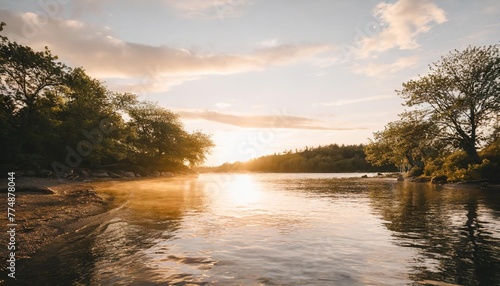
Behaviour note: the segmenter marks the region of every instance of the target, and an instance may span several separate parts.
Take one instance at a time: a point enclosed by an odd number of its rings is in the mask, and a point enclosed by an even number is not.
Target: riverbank
[[[397,180],[404,181],[408,181],[416,183],[429,183],[433,184],[442,185],[448,188],[454,188],[458,189],[463,188],[477,188],[495,190],[500,190],[500,178],[486,179],[474,180],[456,181],[458,182],[448,181],[445,176],[439,177],[419,176],[413,177],[409,177],[399,176]]]
[[[19,177],[14,180],[16,185],[14,211],[15,217],[15,241],[16,245],[15,254],[17,259],[29,258],[39,249],[48,244],[57,237],[66,233],[76,230],[83,220],[90,220],[95,216],[106,212],[112,207],[113,197],[100,195],[95,190],[98,185],[110,180],[75,181],[55,179],[28,177]],[[6,192],[7,180],[3,179],[1,183],[2,197],[1,201],[6,211],[8,204]],[[2,232],[1,240],[7,243],[9,238],[7,232]],[[7,215],[3,215],[1,221],[4,226],[8,225]],[[2,257],[7,257],[8,251],[6,247],[2,249]]]

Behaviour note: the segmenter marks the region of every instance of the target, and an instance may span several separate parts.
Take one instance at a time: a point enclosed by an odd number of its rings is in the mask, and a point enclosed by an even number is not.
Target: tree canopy
[[[178,115],[154,103],[139,101],[136,95],[128,93],[118,93],[111,91],[101,82],[87,75],[83,67],[71,68],[62,63],[46,48],[41,52],[37,52],[26,46],[13,42],[2,36],[0,40],[0,131],[2,152],[1,157],[3,164],[29,169],[52,168],[60,175],[73,168],[97,168],[110,165],[123,164],[140,166],[142,170],[172,171],[183,169],[202,163],[213,144],[209,136],[198,131],[189,133],[185,130]]]
[[[406,101],[406,105],[410,107],[418,107],[422,112],[422,118],[433,122],[439,127],[439,138],[465,151],[472,161],[476,163],[480,162],[477,148],[486,138],[485,134],[500,110],[500,60],[499,45],[479,47],[469,47],[461,52],[456,50],[441,58],[441,60],[431,65],[428,74],[416,80],[411,80],[403,84],[403,89],[397,93]]]
[[[499,44],[482,47],[469,47],[462,51],[455,50],[444,56],[438,61],[430,65],[428,74],[404,83],[402,90],[396,91],[405,101],[405,105],[413,109],[401,115],[401,120],[389,123],[384,130],[374,133],[374,140],[365,149],[369,161],[375,164],[391,162],[398,165],[406,164],[414,168],[416,162],[422,162],[421,166],[417,166],[427,175],[447,175],[456,179],[481,178],[481,172],[490,176],[496,172],[500,173],[500,163],[487,158],[498,158],[492,153],[498,143],[498,124],[500,108],[500,59]]]
[[[432,152],[433,141],[432,134],[435,129],[435,125],[429,121],[419,121],[414,114],[405,114],[400,120],[388,123],[383,131],[374,132],[374,141],[365,147],[365,152],[367,156],[367,160],[377,165],[390,164],[398,165],[403,164],[407,164],[409,168],[413,168],[417,166],[421,166],[428,154]]]

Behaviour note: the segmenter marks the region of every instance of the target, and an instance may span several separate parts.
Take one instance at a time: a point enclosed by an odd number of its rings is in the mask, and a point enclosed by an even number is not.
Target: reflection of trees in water
[[[157,181],[149,184],[145,181],[116,183],[98,190],[107,192],[117,197],[120,204],[124,203],[124,207],[113,211],[110,216],[92,227],[85,228],[76,233],[63,236],[49,246],[37,253],[34,258],[24,263],[23,273],[30,273],[34,275],[23,275],[22,284],[27,285],[70,285],[77,283],[84,285],[100,284],[105,285],[133,282],[139,285],[143,282],[153,281],[157,275],[153,265],[144,265],[148,260],[146,250],[157,244],[159,240],[167,240],[173,237],[180,226],[181,220],[186,212],[196,212],[202,210],[206,204],[203,194],[192,180],[172,181],[168,183]]]
[[[444,190],[432,185],[405,182],[395,185],[391,188],[374,188],[370,193],[371,203],[374,208],[387,222],[386,227],[393,232],[395,239],[394,243],[400,246],[415,248],[419,254],[415,259],[411,278],[416,281],[427,280],[445,281],[462,285],[500,285],[500,233],[488,225],[496,223],[495,215],[500,209],[493,204],[485,203],[499,200],[500,194],[496,193],[486,193],[479,190]],[[493,209],[487,208],[494,205]]]

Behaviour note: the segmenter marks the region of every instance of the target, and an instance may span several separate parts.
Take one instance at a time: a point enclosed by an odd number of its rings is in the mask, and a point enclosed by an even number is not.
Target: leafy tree
[[[211,148],[215,146],[209,135],[203,133],[199,131],[197,131],[190,134],[186,133],[184,136],[182,145],[183,151],[182,153],[185,155],[185,160],[187,160],[191,166],[194,166],[201,163],[205,161],[207,155],[210,151]]]
[[[142,102],[128,109],[128,113],[131,119],[129,124],[133,133],[131,142],[134,147],[132,156],[135,161],[147,166],[163,169],[170,167],[182,167],[186,161],[193,165],[203,162],[206,154],[213,145],[213,143],[208,136],[200,132],[189,134],[184,130],[178,115],[168,110],[149,102]]]
[[[183,128],[178,115],[151,103],[139,102],[136,95],[128,93],[113,93],[101,82],[87,75],[83,68],[70,69],[63,64],[46,48],[44,52],[35,52],[29,47],[10,42],[7,37],[0,36],[0,143],[2,163],[13,164],[19,168],[52,168],[58,173],[64,174],[69,168],[96,167],[126,163],[136,163],[139,169],[146,167],[151,170],[158,170],[186,168],[187,163],[194,165],[202,162],[213,144],[209,137],[201,132],[187,133]],[[0,22],[0,32],[5,24]]]
[[[403,89],[397,93],[406,100],[406,105],[419,107],[424,118],[435,123],[439,129],[439,138],[444,140],[465,151],[474,163],[481,163],[477,148],[485,138],[485,131],[500,110],[500,64],[499,45],[482,47],[469,47],[461,52],[456,50],[441,58],[441,60],[431,65],[428,74],[416,80],[411,80],[403,84]]]
[[[111,100],[112,100],[112,107],[114,107],[115,112],[125,112],[130,108],[133,106],[137,105],[139,102],[137,98],[137,95],[130,93],[125,92],[127,93],[114,93]]]
[[[64,81],[64,86],[60,88],[60,92],[64,94],[65,100],[63,110],[60,115],[60,118],[63,122],[62,127],[65,139],[69,145],[73,145],[81,139],[81,135],[82,130],[88,130],[97,126],[102,119],[110,116],[113,112],[110,104],[108,90],[97,80],[93,79],[86,74],[82,68],[76,68],[66,75]]]
[[[40,152],[41,145],[40,139],[42,130],[37,128],[37,124],[45,124],[51,121],[40,113],[43,109],[41,105],[45,104],[48,97],[45,96],[47,92],[62,84],[67,67],[60,62],[56,62],[57,57],[52,55],[47,48],[42,52],[35,52],[29,47],[25,46],[9,41],[6,37],[2,37],[0,41],[0,78],[1,82],[0,89],[2,96],[3,108],[3,112],[8,112],[10,116],[16,118],[14,125],[11,124],[7,125],[11,128],[9,137],[13,138],[9,144],[11,151],[15,154],[27,155]]]
[[[10,42],[7,38],[3,38],[0,43],[0,76],[3,83],[1,89],[3,94],[11,97],[15,101],[17,108],[27,107],[28,110],[33,110],[37,102],[47,89],[63,84],[64,75],[68,68],[63,64],[56,61],[58,57],[51,54],[50,50],[46,47],[44,52],[35,52],[29,47],[21,45],[15,42]]]
[[[59,129],[62,141],[59,150],[64,150],[66,145],[73,146],[77,146],[78,142],[89,139],[92,146],[86,146],[92,150],[83,160],[83,164],[89,166],[96,167],[104,164],[108,164],[115,160],[123,159],[126,155],[126,151],[122,150],[125,146],[120,142],[126,137],[124,120],[117,111],[124,106],[114,106],[123,95],[111,92],[98,80],[92,78],[86,74],[83,68],[76,68],[65,75],[64,81],[64,85],[57,90],[64,95],[64,102],[62,110],[59,117],[62,122]],[[105,134],[98,131],[100,125],[103,120],[112,127],[113,132]],[[122,101],[121,105],[126,105]]]
[[[375,165],[380,166],[386,164],[393,164],[397,166],[408,165],[410,169],[417,167],[423,169],[424,162],[435,152],[434,141],[435,126],[432,122],[426,121],[420,122],[416,116],[419,113],[405,113],[399,121],[389,122],[383,131],[374,132],[374,140],[364,148],[368,161]]]
[[[1,139],[0,144],[0,148],[3,152],[0,152],[0,161],[5,163],[14,161],[15,156],[17,148],[16,146],[18,142],[17,137],[11,136],[19,129],[17,117],[14,112],[15,110],[15,104],[11,97],[7,96],[3,94],[0,94],[0,135]]]

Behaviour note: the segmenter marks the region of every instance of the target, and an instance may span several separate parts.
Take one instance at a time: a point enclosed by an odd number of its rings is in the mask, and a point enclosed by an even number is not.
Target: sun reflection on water
[[[251,205],[257,203],[260,199],[262,195],[258,185],[252,176],[245,174],[237,174],[233,179],[228,185],[227,189],[227,193],[230,203],[234,204],[238,206],[246,206]]]
[[[31,285],[77,284],[82,285],[264,285],[439,285],[499,285],[498,268],[499,230],[498,217],[499,209],[499,194],[480,190],[436,190],[434,186],[377,180],[325,178],[326,175],[296,174],[202,174],[197,178],[154,179],[131,182],[113,182],[99,186],[98,193],[113,195],[121,207],[114,210],[96,227],[73,233],[34,258],[32,265],[24,273],[34,273]],[[40,269],[48,273],[44,280],[40,280]]]

